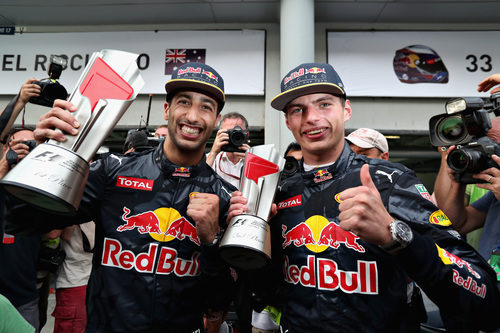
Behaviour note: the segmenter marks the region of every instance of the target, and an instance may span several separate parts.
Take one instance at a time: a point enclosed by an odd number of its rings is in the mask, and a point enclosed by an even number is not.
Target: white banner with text
[[[488,94],[477,92],[477,84],[489,75],[500,72],[500,46],[498,42],[499,31],[378,31],[376,32],[328,32],[328,62],[336,69],[343,81],[348,96],[427,97],[485,96]]]
[[[166,31],[96,32],[66,33],[30,33],[0,36],[0,94],[16,94],[23,83],[32,77],[39,79],[47,78],[51,55],[64,55],[68,62],[66,69],[62,72],[59,82],[71,92],[92,53],[104,49],[115,49],[139,54],[137,62],[146,83],[141,93],[165,93],[164,84],[169,79],[174,68],[186,62],[203,62],[213,67],[224,79],[226,94],[241,95],[264,95],[265,41],[265,30],[229,30],[201,31]]]

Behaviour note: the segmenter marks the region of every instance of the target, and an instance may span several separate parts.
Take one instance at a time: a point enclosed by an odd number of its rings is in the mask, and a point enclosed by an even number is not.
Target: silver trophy
[[[143,81],[136,63],[137,54],[114,50],[103,50],[93,54],[86,67],[69,99],[78,109],[74,114],[80,125],[79,132],[77,136],[66,135],[67,139],[64,143],[51,140],[39,145],[0,181],[3,188],[14,196],[39,208],[60,214],[74,214],[79,205],[89,171],[89,163],[105,139],[135,98],[144,85]]]
[[[271,258],[271,248],[269,224],[267,223],[279,180],[285,161],[272,144],[256,146],[249,149],[245,156],[245,162],[240,186],[242,194],[247,200],[248,211],[231,219],[220,245],[220,255],[231,266],[244,269],[256,269],[264,266]]]

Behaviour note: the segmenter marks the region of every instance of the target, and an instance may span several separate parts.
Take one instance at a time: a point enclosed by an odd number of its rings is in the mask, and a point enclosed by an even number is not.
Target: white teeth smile
[[[181,129],[182,132],[188,134],[192,135],[196,135],[199,134],[200,131],[199,128],[194,128],[186,126],[182,126]]]
[[[306,134],[311,135],[313,135],[321,133],[325,131],[324,127],[323,129],[318,129],[307,132],[306,133]]]

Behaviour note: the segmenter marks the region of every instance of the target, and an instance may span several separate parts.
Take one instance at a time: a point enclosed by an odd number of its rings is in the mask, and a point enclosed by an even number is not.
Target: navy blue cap
[[[167,94],[174,91],[188,89],[196,89],[207,93],[215,98],[219,104],[219,109],[221,109],[225,102],[224,86],[224,82],[221,76],[211,67],[202,63],[190,62],[182,65],[173,71],[171,78],[165,85],[165,89]]]
[[[326,63],[304,63],[291,70],[281,81],[281,93],[274,97],[270,105],[277,110],[284,110],[287,104],[296,98],[304,95],[316,93],[328,93],[341,96],[347,98],[342,81],[337,73],[331,65]]]

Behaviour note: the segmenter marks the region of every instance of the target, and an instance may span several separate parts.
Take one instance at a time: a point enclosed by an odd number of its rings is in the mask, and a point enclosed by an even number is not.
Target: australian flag
[[[196,62],[205,63],[206,49],[167,49],[165,56],[165,75],[171,75],[174,69],[181,65],[185,63],[192,62]]]

